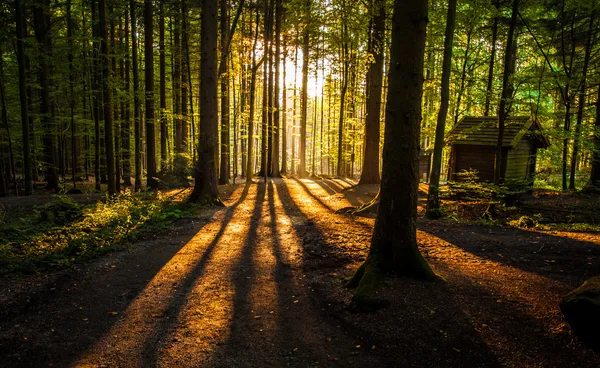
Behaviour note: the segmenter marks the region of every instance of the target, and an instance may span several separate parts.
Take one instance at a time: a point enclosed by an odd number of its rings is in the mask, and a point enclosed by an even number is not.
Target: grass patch
[[[65,196],[56,196],[45,205],[36,207],[22,218],[11,218],[5,212],[0,219],[0,275],[16,273],[24,274],[41,273],[62,268],[78,262],[94,258],[111,251],[122,248],[126,244],[148,234],[167,228],[174,220],[189,215],[197,206],[185,203],[175,195],[169,195],[159,192],[155,194],[134,195],[130,190],[114,197],[107,197],[96,203],[84,206],[78,204]]]

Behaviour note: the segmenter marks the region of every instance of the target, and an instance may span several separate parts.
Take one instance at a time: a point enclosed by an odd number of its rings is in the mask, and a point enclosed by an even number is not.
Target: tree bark
[[[101,40],[102,72],[102,88],[104,107],[104,139],[107,170],[108,190],[108,194],[113,196],[116,192],[115,177],[115,162],[113,140],[113,117],[112,94],[112,89],[109,82],[110,74],[110,60],[108,44],[108,32],[106,6],[106,0],[99,0],[99,23]]]
[[[256,85],[257,72],[260,65],[256,59],[256,51],[259,33],[260,13],[257,8],[256,15],[255,36],[252,51],[252,64],[250,88],[248,127],[247,133],[248,139],[247,163],[246,174],[246,182],[251,184],[254,174],[254,162],[253,158],[254,140],[254,123],[255,107]]]
[[[34,17],[34,28],[37,41],[39,56],[38,76],[40,85],[40,98],[41,96],[40,110],[42,125],[45,131],[43,137],[44,152],[45,156],[47,189],[57,191],[59,185],[56,164],[56,150],[55,133],[56,127],[52,117],[50,95],[50,72],[49,59],[52,51],[50,11],[50,0],[41,0],[34,5],[33,13]]]
[[[154,113],[154,80],[153,35],[153,9],[152,0],[145,0],[144,5],[145,41],[145,96],[146,142],[147,150],[146,148],[147,163],[146,167],[147,171],[147,186],[152,189],[157,189],[156,172],[155,134]]]
[[[594,31],[595,13],[595,9],[593,9],[590,17],[585,49],[583,66],[582,71],[581,84],[579,89],[577,117],[575,131],[575,135],[573,143],[573,149],[571,159],[569,189],[574,190],[576,189],[575,184],[577,163],[579,154],[579,143],[581,132],[582,120],[583,122],[584,107],[586,98],[587,76],[591,52],[592,46],[592,40]]]
[[[498,136],[495,155],[495,164],[494,183],[501,184],[504,180],[504,169],[502,165],[503,153],[503,142],[505,125],[505,121],[508,115],[510,108],[510,103],[507,108],[508,101],[511,97],[512,91],[511,83],[510,79],[514,71],[513,63],[516,58],[516,45],[514,39],[514,34],[517,21],[519,1],[513,0],[512,12],[510,25],[507,38],[504,60],[504,68],[502,92],[498,112]]]
[[[134,151],[135,181],[135,191],[140,191],[142,182],[141,173],[141,137],[140,126],[141,122],[140,109],[139,88],[138,53],[137,28],[136,0],[130,0],[131,23],[132,51],[132,63],[133,85],[134,113],[134,117],[133,121],[134,127]]]
[[[449,0],[444,42],[444,50],[442,70],[441,97],[440,109],[438,113],[431,172],[427,202],[426,216],[433,219],[441,217],[439,191],[445,130],[446,120],[449,102],[449,90],[451,69],[453,46],[453,40],[456,16],[456,8],[457,0]]]
[[[600,192],[600,85],[598,88],[596,102],[596,113],[593,134],[592,139],[593,147],[592,151],[591,170],[590,180],[586,186],[585,191],[590,192]]]
[[[280,107],[280,65],[281,43],[281,28],[283,7],[282,0],[276,0],[275,31],[275,68],[274,101],[273,99],[274,114],[273,121],[274,119],[273,140],[273,152],[271,172],[271,176],[276,177],[280,177],[279,151],[280,149],[279,139],[280,135],[280,118],[281,114]]]
[[[298,173],[299,178],[307,177],[306,164],[306,142],[307,134],[308,90],[308,72],[310,36],[309,25],[305,23],[305,27],[303,37],[302,49],[303,55],[302,78],[301,107],[300,137],[299,152],[300,165]],[[310,14],[312,2],[311,0],[307,0],[305,3],[305,13],[306,15]]]
[[[386,110],[386,127],[384,137],[383,167],[380,194],[380,201],[368,258],[358,270],[348,286],[357,287],[353,299],[356,306],[363,310],[373,310],[388,304],[375,297],[375,292],[381,283],[383,275],[390,272],[408,276],[431,280],[439,279],[418,250],[416,235],[419,165],[419,144],[424,56],[427,18],[427,0],[396,0],[394,4],[394,13],[392,31],[391,65]]]
[[[380,182],[379,169],[379,153],[380,131],[381,109],[384,55],[383,50],[384,44],[385,22],[385,2],[382,0],[375,0],[373,3],[373,24],[372,41],[371,39],[369,54],[373,55],[374,60],[370,67],[367,76],[368,80],[367,103],[367,114],[365,124],[365,139],[364,160],[359,184],[377,184]]]
[[[493,81],[494,71],[496,52],[496,47],[498,28],[498,14],[499,0],[496,0],[494,5],[496,10],[493,21],[492,26],[492,33],[491,48],[490,58],[488,66],[488,75],[486,91],[485,107],[484,112],[484,116],[489,116],[491,99],[493,92]]]
[[[16,35],[18,71],[19,77],[19,92],[21,117],[22,135],[23,159],[23,165],[25,192],[26,195],[33,195],[32,165],[30,143],[29,118],[29,110],[27,94],[27,84],[25,68],[25,52],[24,48],[25,30],[25,21],[21,4],[21,0],[15,0]]]
[[[159,73],[160,85],[159,89],[160,109],[160,135],[161,157],[161,171],[166,171],[168,158],[167,141],[167,112],[166,108],[167,104],[166,97],[166,62],[165,39],[165,19],[164,0],[161,0],[159,10],[160,14],[159,19]]]
[[[231,149],[230,144],[230,117],[229,112],[230,108],[229,99],[229,62],[227,44],[229,28],[229,23],[228,4],[227,0],[220,0],[220,30],[221,56],[220,61],[223,72],[220,76],[221,96],[221,154],[219,176],[219,185],[228,184],[230,176],[230,153]]]
[[[201,23],[201,69],[200,90],[200,133],[198,155],[195,171],[195,185],[189,200],[194,202],[223,205],[218,194],[216,157],[218,146],[218,133],[217,94],[218,90],[217,59],[217,6],[216,1],[204,1],[202,6]]]

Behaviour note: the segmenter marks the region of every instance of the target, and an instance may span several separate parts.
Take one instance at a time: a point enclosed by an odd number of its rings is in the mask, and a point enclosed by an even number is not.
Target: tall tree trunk
[[[134,142],[135,182],[135,190],[140,192],[142,183],[142,177],[141,173],[142,169],[141,140],[141,116],[140,109],[141,105],[139,93],[139,79],[138,48],[137,25],[136,2],[135,0],[130,0],[131,24],[132,48],[132,62],[133,84],[134,106]]]
[[[188,123],[188,92],[191,86],[188,86],[189,73],[188,60],[185,50],[187,50],[187,39],[188,29],[186,0],[182,0],[181,11],[182,16],[181,21],[182,32],[180,53],[181,59],[181,144],[182,152],[188,153],[188,136],[189,136],[188,132],[189,128]]]
[[[15,0],[16,36],[18,69],[19,77],[19,92],[21,117],[22,135],[23,159],[23,165],[25,192],[26,195],[33,195],[32,165],[30,143],[29,120],[29,110],[27,94],[27,84],[25,68],[25,52],[24,48],[25,30],[25,21],[21,4],[21,0]]]
[[[102,73],[102,88],[104,107],[104,136],[107,171],[108,189],[108,194],[112,195],[116,193],[115,168],[115,162],[113,140],[113,117],[112,94],[112,89],[109,82],[110,74],[110,64],[108,42],[108,32],[106,6],[106,0],[99,0],[99,27],[101,39]]]
[[[383,167],[380,194],[380,201],[368,258],[358,270],[348,285],[356,288],[353,300],[358,307],[365,310],[373,310],[385,304],[376,297],[376,288],[380,285],[383,275],[390,272],[430,280],[438,278],[418,250],[416,236],[419,165],[419,137],[420,133],[424,54],[427,18],[427,0],[396,0],[394,4],[394,13],[392,31],[391,65],[386,110],[386,127],[384,137]],[[402,141],[408,144],[397,144]]]
[[[201,67],[200,92],[200,133],[198,155],[195,172],[195,186],[188,200],[208,204],[222,204],[218,194],[216,157],[218,148],[218,110],[217,96],[218,92],[217,39],[217,6],[216,1],[204,1],[202,6],[201,21]]]
[[[126,9],[125,16],[125,48],[124,46],[125,54],[125,90],[126,92],[124,101],[125,111],[123,123],[121,131],[122,135],[123,169],[123,182],[124,186],[131,186],[131,149],[130,145],[131,139],[131,113],[130,108],[131,104],[130,95],[131,91],[130,84],[130,59],[129,48],[130,50],[129,41],[129,11]]]
[[[183,153],[182,134],[181,105],[181,61],[182,57],[181,52],[181,36],[182,30],[180,13],[176,7],[172,20],[174,24],[174,30],[172,30],[173,38],[172,63],[173,75],[173,95],[175,127],[174,138],[174,143],[175,153]]]
[[[596,101],[596,113],[593,133],[592,140],[593,145],[592,150],[591,171],[590,180],[587,185],[585,189],[588,192],[600,192],[600,86],[598,86]]]
[[[100,38],[98,21],[97,16],[97,1],[92,0],[91,6],[92,8],[92,31],[94,39],[93,46],[93,60],[92,64],[93,74],[92,90],[93,96],[93,108],[94,130],[94,163],[95,191],[101,191],[101,159],[100,155],[101,151],[100,127],[102,104],[102,95],[100,90],[101,86],[100,86],[102,78],[101,73],[100,48],[98,40]]]
[[[256,84],[257,73],[260,63],[257,63],[256,56],[256,51],[259,33],[260,14],[258,8],[256,11],[256,28],[252,51],[252,64],[250,88],[249,94],[250,93],[248,125],[248,144],[247,159],[246,180],[247,184],[252,182],[254,174],[254,162],[253,158],[254,140],[254,118],[255,106]]]
[[[76,138],[75,115],[75,95],[74,91],[75,77],[73,61],[74,61],[73,48],[73,24],[71,0],[67,0],[66,6],[67,8],[67,27],[68,49],[69,77],[69,95],[70,120],[71,134],[71,149],[72,171],[72,179],[73,187],[76,188],[76,181],[78,165],[77,164],[77,149]]]
[[[489,116],[490,112],[490,107],[491,99],[493,92],[493,81],[494,71],[496,52],[496,46],[498,30],[498,14],[499,0],[496,0],[494,4],[496,12],[494,15],[492,26],[492,34],[490,58],[488,66],[488,74],[486,92],[485,107],[484,112],[484,116]]]
[[[308,83],[309,52],[310,38],[310,33],[308,23],[305,27],[303,37],[303,46],[302,50],[303,54],[302,81],[301,104],[300,144],[299,147],[300,165],[298,175],[300,178],[306,177],[307,173],[306,168],[306,143],[307,133]],[[305,3],[305,13],[306,15],[310,14],[312,2],[311,0],[307,0]]]
[[[372,41],[371,39],[369,54],[373,55],[373,63],[371,63],[367,76],[368,80],[367,101],[367,114],[365,124],[365,139],[364,162],[360,179],[359,184],[378,184],[380,180],[379,171],[379,153],[380,131],[381,109],[384,55],[383,50],[384,44],[385,22],[386,15],[385,8],[385,2],[382,0],[375,0],[373,10],[373,24]]]
[[[33,11],[35,35],[37,40],[39,56],[38,76],[40,85],[40,93],[41,99],[40,108],[41,120],[45,131],[43,138],[46,168],[46,173],[47,189],[54,190],[58,190],[58,175],[56,165],[56,150],[55,133],[56,129],[51,110],[50,93],[50,71],[49,60],[52,50],[51,33],[52,35],[50,16],[50,0],[41,0],[35,4]]]
[[[465,91],[465,87],[467,74],[467,70],[469,54],[471,46],[472,35],[473,29],[469,29],[467,32],[467,43],[465,49],[462,66],[460,78],[460,84],[456,101],[456,107],[453,125],[457,125],[460,115],[460,108],[463,95]]]
[[[167,114],[166,107],[167,103],[166,98],[166,63],[165,40],[165,19],[164,0],[161,0],[159,10],[160,14],[159,21],[159,73],[160,85],[159,89],[160,109],[160,134],[161,156],[161,171],[166,171],[168,158],[167,143]]]
[[[593,9],[590,18],[585,49],[584,62],[582,70],[581,84],[579,89],[577,118],[575,130],[575,135],[573,143],[573,149],[571,159],[570,173],[569,190],[576,190],[575,184],[577,163],[579,154],[579,144],[582,121],[583,121],[584,108],[586,97],[586,89],[587,75],[591,53],[593,33],[594,33],[595,9]]]
[[[337,171],[336,172],[337,176],[345,176],[344,167],[345,169],[344,160],[344,149],[345,145],[344,140],[344,126],[346,110],[345,112],[346,95],[348,87],[349,71],[350,64],[349,63],[348,40],[347,41],[348,33],[347,26],[344,22],[342,29],[343,29],[342,38],[342,46],[341,48],[343,64],[342,69],[342,75],[340,99],[338,131]]]
[[[281,132],[282,136],[281,143],[281,167],[280,174],[287,174],[287,161],[288,157],[287,152],[288,131],[287,122],[287,85],[286,81],[287,75],[286,71],[287,55],[287,48],[286,39],[284,35],[283,44],[283,48],[284,52],[283,57],[283,73],[282,108],[282,119]]]
[[[117,76],[117,66],[116,53],[118,52],[116,49],[115,23],[114,16],[114,8],[111,8],[110,25],[111,29],[110,33],[112,54],[111,59],[111,84],[111,88],[113,99],[113,127],[114,149],[114,172],[115,192],[120,192],[120,143],[119,139],[120,135],[120,131],[119,127],[120,123],[119,109],[120,101],[118,90],[119,80]]]
[[[294,88],[293,103],[293,111],[291,131],[292,158],[291,161],[291,174],[293,175],[296,173],[297,169],[296,159],[297,155],[296,134],[297,121],[298,89],[297,83],[298,61],[299,38],[298,34],[298,30],[296,29],[295,49],[294,66],[294,83],[293,90]]]
[[[156,175],[155,131],[154,116],[154,80],[153,35],[153,9],[152,0],[145,0],[144,14],[145,32],[145,105],[146,133],[147,177],[147,186],[155,190],[157,186]]]
[[[230,153],[231,149],[230,144],[230,119],[229,112],[230,108],[229,101],[229,60],[228,56],[227,43],[229,27],[228,0],[220,0],[220,32],[221,54],[220,62],[224,72],[220,75],[221,97],[221,147],[219,179],[219,184],[228,184],[230,176]]]
[[[453,40],[456,16],[456,8],[457,0],[449,0],[444,42],[444,51],[442,68],[441,97],[440,109],[438,113],[431,172],[427,202],[426,216],[429,218],[439,218],[441,215],[440,208],[439,187],[441,172],[443,147],[444,143],[445,128],[449,102],[449,90],[451,69],[453,46]]]
[[[276,177],[280,177],[279,151],[280,147],[279,141],[280,133],[280,118],[281,114],[280,107],[280,65],[281,43],[281,27],[283,7],[282,0],[276,0],[275,31],[275,71],[274,98],[273,103],[274,113],[273,122],[274,126],[273,131],[273,152],[271,172],[271,176]]]
[[[502,92],[498,111],[499,115],[498,120],[498,136],[495,155],[495,166],[494,181],[497,185],[504,182],[504,168],[502,164],[503,158],[503,143],[504,137],[505,121],[509,113],[510,105],[507,108],[507,103],[512,94],[512,90],[510,78],[514,72],[513,64],[516,57],[516,45],[514,40],[514,36],[517,20],[519,1],[513,0],[512,12],[510,25],[507,38],[504,60],[504,68]]]

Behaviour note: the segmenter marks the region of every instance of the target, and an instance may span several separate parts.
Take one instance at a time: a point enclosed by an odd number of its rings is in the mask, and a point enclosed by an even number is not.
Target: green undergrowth
[[[72,264],[97,257],[108,252],[121,248],[128,243],[165,229],[177,219],[191,214],[197,206],[183,202],[174,195],[166,195],[160,192],[156,194],[137,194],[127,191],[115,197],[106,197],[102,200],[90,205],[81,205],[66,196],[58,195],[44,205],[36,207],[21,218],[12,218],[5,213],[0,218],[0,275],[41,273],[66,267]]]

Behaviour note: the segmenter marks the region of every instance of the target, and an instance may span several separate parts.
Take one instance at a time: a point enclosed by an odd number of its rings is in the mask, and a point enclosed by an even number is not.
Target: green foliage
[[[158,192],[156,197],[141,197],[127,191],[115,197],[107,197],[95,204],[82,207],[65,197],[58,196],[35,212],[31,218],[24,218],[10,225],[6,224],[0,228],[1,239],[0,244],[0,274],[15,273],[36,273],[64,267],[76,262],[96,257],[113,250],[118,249],[128,242],[139,238],[150,232],[154,233],[190,212],[194,208],[175,201],[173,197],[168,197]]]
[[[54,195],[50,201],[36,209],[40,221],[49,221],[59,225],[64,225],[76,219],[82,215],[81,206],[69,197],[64,195]]]

